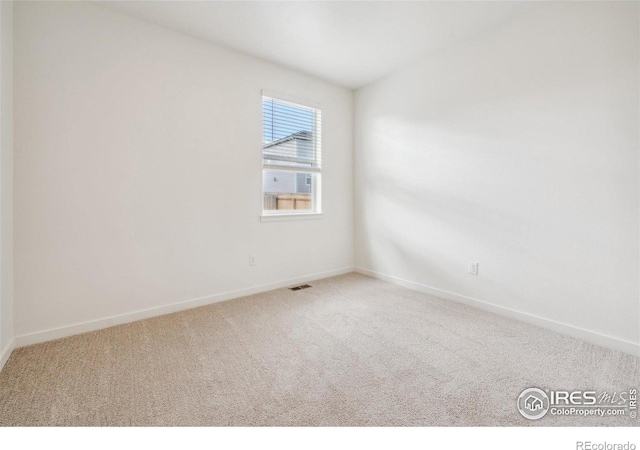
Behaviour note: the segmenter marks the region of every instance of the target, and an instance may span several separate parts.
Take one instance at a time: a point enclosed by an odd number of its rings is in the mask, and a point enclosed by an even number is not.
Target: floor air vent
[[[312,286],[308,284],[304,284],[302,285],[289,288],[289,290],[296,291],[304,289],[311,288]]]

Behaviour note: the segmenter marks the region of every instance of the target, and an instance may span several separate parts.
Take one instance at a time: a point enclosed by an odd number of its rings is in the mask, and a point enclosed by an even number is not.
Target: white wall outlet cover
[[[256,265],[256,259],[255,255],[250,255],[249,258],[249,265],[252,266]]]
[[[470,261],[468,265],[468,272],[473,275],[478,275],[478,262],[472,262]]]

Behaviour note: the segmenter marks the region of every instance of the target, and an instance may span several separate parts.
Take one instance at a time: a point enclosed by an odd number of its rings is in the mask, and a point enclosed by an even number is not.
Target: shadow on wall
[[[538,103],[530,107],[528,114],[549,125],[552,131],[527,141],[518,134],[523,115],[514,118],[510,111],[517,109],[518,99],[508,98],[501,104],[495,100],[492,120],[486,119],[474,108],[484,126],[481,134],[464,125],[471,121],[468,110],[432,121],[419,117],[382,115],[371,120],[371,135],[363,137],[361,147],[367,149],[366,158],[361,157],[360,184],[357,202],[360,225],[359,257],[372,270],[393,274],[439,288],[477,298],[499,298],[503,306],[531,312],[539,311],[540,296],[546,304],[544,311],[552,317],[561,311],[558,298],[583,298],[582,307],[598,315],[590,286],[603,289],[597,280],[620,279],[620,270],[628,270],[614,255],[623,248],[627,223],[621,219],[619,229],[611,229],[612,218],[620,214],[629,200],[613,195],[623,180],[630,180],[637,169],[611,161],[611,153],[599,151],[588,135],[568,135],[559,129],[563,112],[550,114]],[[491,262],[482,268],[481,285],[470,279],[465,271],[467,260]],[[608,264],[595,267],[587,263],[595,254],[611,256]],[[558,280],[560,270],[571,280],[589,280],[585,284]],[[579,152],[589,144],[594,154],[581,159]],[[521,271],[510,269],[514,261],[518,261]]]

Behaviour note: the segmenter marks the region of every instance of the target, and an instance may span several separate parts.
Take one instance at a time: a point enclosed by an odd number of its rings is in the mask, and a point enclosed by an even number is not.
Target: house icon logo
[[[538,398],[532,395],[530,395],[525,401],[525,406],[531,411],[536,411],[543,408],[543,401]]]
[[[530,420],[537,420],[545,416],[549,409],[550,402],[546,393],[540,389],[536,388],[528,388],[523,391],[518,398],[517,405],[518,410],[522,416]]]

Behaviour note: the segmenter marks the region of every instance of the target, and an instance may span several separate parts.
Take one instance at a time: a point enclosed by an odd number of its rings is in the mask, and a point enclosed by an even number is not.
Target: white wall
[[[352,141],[353,92],[91,4],[23,2],[15,7],[15,335],[21,336],[98,319],[353,266]],[[323,108],[323,219],[261,223],[262,88],[318,104]],[[46,334],[18,340],[23,344],[62,334]],[[249,267],[249,253],[257,255],[257,266]]]
[[[0,4],[0,370],[9,355],[13,339],[13,2],[3,1]]]
[[[575,327],[572,333],[629,349],[638,347],[639,337],[639,14],[637,2],[580,2],[549,5],[455,47],[450,47],[356,93],[355,153],[356,265],[374,272],[410,281],[414,287],[435,288],[468,297]],[[480,276],[467,274],[467,261],[479,261]]]

